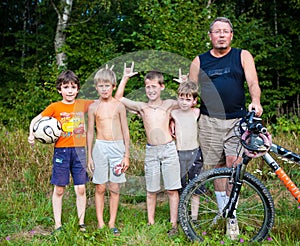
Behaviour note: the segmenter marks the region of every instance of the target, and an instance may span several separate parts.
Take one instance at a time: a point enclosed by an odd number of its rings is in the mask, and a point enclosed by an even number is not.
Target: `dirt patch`
[[[47,236],[51,235],[51,231],[49,231],[49,228],[47,229],[39,225],[35,227],[32,230],[28,231],[22,231],[18,233],[12,235],[6,238],[7,241],[13,240],[16,239],[16,240],[20,238],[27,240],[25,241],[30,241],[33,237],[37,235],[40,236]]]

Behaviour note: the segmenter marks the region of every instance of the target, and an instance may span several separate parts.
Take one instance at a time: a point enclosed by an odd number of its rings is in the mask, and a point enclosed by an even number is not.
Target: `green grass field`
[[[107,227],[97,231],[97,224],[94,201],[94,185],[90,182],[87,186],[87,195],[88,203],[86,213],[87,232],[83,233],[78,230],[78,223],[76,213],[75,196],[72,184],[68,186],[63,201],[63,231],[51,236],[54,224],[51,201],[53,187],[50,183],[52,151],[53,146],[38,144],[32,149],[27,142],[27,133],[22,131],[10,132],[1,127],[0,134],[0,152],[1,156],[0,189],[1,200],[0,213],[0,245],[199,245],[189,241],[181,229],[177,237],[169,238],[166,232],[170,229],[169,218],[169,209],[166,194],[162,191],[159,196],[156,214],[156,224],[152,226],[147,226],[146,200],[143,179],[143,147],[133,146],[131,156],[131,167],[128,173],[128,181],[121,190],[121,198],[118,215],[117,225],[122,235],[115,238]],[[260,170],[262,175],[258,173],[266,186],[269,187],[274,199],[276,211],[276,219],[275,224],[267,240],[261,243],[255,243],[251,245],[299,245],[300,225],[300,205],[290,194],[278,179],[268,174],[269,170],[259,159],[252,162],[250,171]],[[281,134],[273,138],[274,142],[300,154],[300,141],[298,136],[294,135]],[[300,188],[300,167],[296,164],[281,165]],[[229,240],[221,241],[216,238],[205,238],[205,242],[200,245],[227,245],[248,244],[245,242],[233,242]],[[106,202],[105,218],[108,222],[108,202]]]

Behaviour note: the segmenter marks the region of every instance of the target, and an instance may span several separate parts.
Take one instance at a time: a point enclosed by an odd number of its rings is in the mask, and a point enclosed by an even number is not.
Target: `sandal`
[[[60,227],[56,228],[51,234],[51,235],[55,235],[62,231],[63,229],[61,225]]]
[[[118,229],[116,228],[110,228],[110,230],[113,234],[115,236],[120,236],[120,233]]]
[[[82,232],[86,232],[86,225],[85,224],[81,224],[80,226],[79,224],[79,230]]]
[[[168,236],[171,237],[176,236],[178,233],[178,228],[173,227],[172,229],[167,232]]]

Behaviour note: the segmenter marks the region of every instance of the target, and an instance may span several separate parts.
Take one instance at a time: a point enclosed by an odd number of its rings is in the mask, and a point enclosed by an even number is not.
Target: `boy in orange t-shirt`
[[[81,231],[86,231],[86,227],[84,223],[86,204],[86,191],[85,184],[89,181],[86,166],[86,132],[85,128],[84,115],[88,110],[89,105],[94,102],[93,100],[75,99],[80,89],[80,83],[78,78],[73,71],[67,70],[60,74],[56,82],[56,87],[58,91],[62,96],[62,101],[52,103],[42,112],[34,118],[32,120],[30,124],[28,142],[32,145],[34,145],[33,127],[38,120],[45,116],[50,116],[55,118],[61,122],[62,126],[62,134],[55,143],[54,148],[52,173],[51,182],[54,186],[54,191],[52,197],[52,202],[55,224],[55,231],[59,231],[62,230],[61,216],[62,214],[62,200],[66,185],[68,185],[70,181],[70,172],[72,175],[76,197],[77,212],[79,220],[79,227]]]

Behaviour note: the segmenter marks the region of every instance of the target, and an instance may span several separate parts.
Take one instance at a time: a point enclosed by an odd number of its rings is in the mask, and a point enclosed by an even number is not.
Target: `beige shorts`
[[[241,118],[227,120],[214,118],[210,117],[206,115],[201,115],[199,121],[199,136],[200,146],[202,151],[203,157],[204,169],[209,169],[217,164],[221,165],[226,163],[225,156],[242,156],[243,150],[240,141],[238,127]]]
[[[161,173],[163,178],[164,186],[165,190],[176,190],[181,188],[180,165],[176,148],[175,142],[173,141],[163,145],[151,146],[153,145],[146,145],[145,170],[146,188],[148,192],[159,192],[161,189]]]

